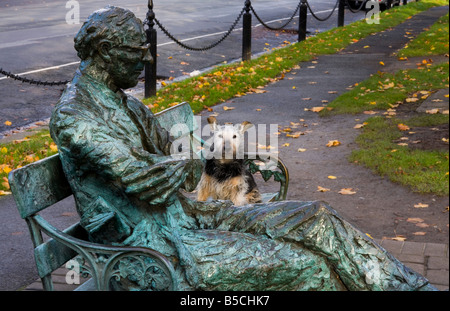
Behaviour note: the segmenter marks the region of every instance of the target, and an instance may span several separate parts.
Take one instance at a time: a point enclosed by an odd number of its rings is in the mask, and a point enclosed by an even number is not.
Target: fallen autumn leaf
[[[356,193],[356,192],[351,189],[353,188],[345,188],[341,189],[338,193],[344,195],[352,195]]]
[[[318,188],[317,191],[322,192],[326,192],[330,191],[330,189],[319,186],[316,188]]]
[[[341,143],[337,140],[332,140],[328,142],[326,146],[328,147],[332,147],[339,146]]]

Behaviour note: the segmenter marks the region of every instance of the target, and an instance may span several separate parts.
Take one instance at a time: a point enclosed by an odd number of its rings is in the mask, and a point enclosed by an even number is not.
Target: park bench
[[[160,253],[148,248],[105,245],[90,242],[86,231],[77,223],[64,230],[59,230],[46,221],[39,212],[73,194],[63,171],[62,165],[58,154],[49,157],[12,171],[9,175],[9,183],[21,217],[27,222],[34,247],[34,255],[38,274],[42,281],[44,290],[53,290],[53,285],[51,273],[73,258],[81,265],[80,273],[91,278],[80,286],[76,290],[110,290],[112,285],[116,281],[130,277],[146,290],[175,290],[177,287],[174,269],[170,260]],[[188,133],[181,131],[176,136],[180,137],[188,135],[191,142],[202,140],[194,134],[197,125],[189,104],[183,103],[158,113],[156,117],[163,128],[170,130],[173,124],[183,123],[187,125]],[[273,194],[263,194],[264,201],[270,201],[285,200],[289,179],[287,169],[281,160],[277,159],[278,170],[263,170],[258,162],[266,160],[258,155],[247,154],[246,160],[252,173],[260,172],[266,182],[273,176],[275,181],[280,182],[280,190]],[[43,237],[43,233],[49,237],[46,241]]]

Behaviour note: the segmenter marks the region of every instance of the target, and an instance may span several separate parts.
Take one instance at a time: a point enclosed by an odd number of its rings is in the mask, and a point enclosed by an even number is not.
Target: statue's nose
[[[154,61],[149,49],[145,52],[143,60],[143,62],[149,63],[153,63],[153,61]]]

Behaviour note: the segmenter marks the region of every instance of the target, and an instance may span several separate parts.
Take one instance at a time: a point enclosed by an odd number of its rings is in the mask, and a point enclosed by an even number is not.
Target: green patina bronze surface
[[[433,290],[426,279],[406,267],[369,238],[340,217],[332,208],[321,202],[282,201],[271,203],[250,205],[238,208],[225,201],[199,202],[192,201],[181,194],[180,189],[193,190],[200,178],[202,167],[201,160],[174,158],[170,156],[172,139],[157,121],[155,117],[139,100],[125,94],[122,90],[136,85],[138,77],[146,62],[151,60],[142,23],[130,11],[115,7],[108,7],[92,14],[75,37],[75,46],[81,59],[81,65],[75,76],[64,92],[51,117],[51,134],[58,146],[64,171],[74,194],[82,225],[93,242],[121,245],[150,247],[170,258],[174,265],[179,290]]]

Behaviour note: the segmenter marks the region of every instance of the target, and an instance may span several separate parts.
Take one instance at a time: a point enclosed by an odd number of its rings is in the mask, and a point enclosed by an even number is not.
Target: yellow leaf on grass
[[[352,195],[356,193],[356,192],[351,189],[353,188],[345,188],[341,189],[338,193],[344,195]]]
[[[3,168],[3,172],[7,174],[8,174],[13,170],[7,165],[6,164]]]
[[[1,153],[6,154],[8,151],[9,150],[5,147],[2,147],[0,150]]]
[[[332,147],[339,146],[341,143],[337,140],[332,140],[328,142],[326,146],[328,147]]]
[[[52,152],[57,152],[58,150],[58,149],[57,145],[53,142],[52,142],[49,147],[50,148]]]
[[[406,131],[411,129],[406,125],[401,123],[397,125],[397,126],[400,131]]]
[[[3,177],[3,182],[1,184],[6,190],[10,190],[10,187],[8,179],[5,177]]]

